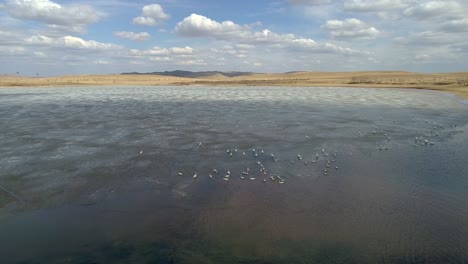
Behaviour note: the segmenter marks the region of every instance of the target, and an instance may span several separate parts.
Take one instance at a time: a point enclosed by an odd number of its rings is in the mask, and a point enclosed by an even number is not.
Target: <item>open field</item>
[[[369,71],[367,72],[298,72],[274,74],[255,74],[246,76],[232,77],[227,77],[216,75],[204,78],[189,78],[154,75],[91,75],[67,76],[38,78],[15,76],[0,76],[0,86],[61,86],[84,85],[200,85],[223,86],[302,86],[345,87],[406,88],[435,90],[449,92],[468,98],[468,72],[427,74],[407,72],[389,71]]]

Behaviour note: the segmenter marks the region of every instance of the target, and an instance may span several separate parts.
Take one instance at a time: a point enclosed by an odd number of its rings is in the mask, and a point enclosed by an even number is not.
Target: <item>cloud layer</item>
[[[179,69],[196,70],[243,70],[279,72],[299,70],[399,70],[422,71],[462,71],[468,69],[468,2],[463,0],[294,0],[274,1],[267,3],[260,1],[251,2],[247,9],[241,5],[190,0],[178,1],[162,1],[150,4],[121,0],[116,1],[86,0],[69,1],[59,0],[4,0],[0,6],[0,55],[2,59],[0,72],[7,72],[17,68],[24,72],[49,71],[49,74],[68,73],[89,73],[133,71],[149,71]]]

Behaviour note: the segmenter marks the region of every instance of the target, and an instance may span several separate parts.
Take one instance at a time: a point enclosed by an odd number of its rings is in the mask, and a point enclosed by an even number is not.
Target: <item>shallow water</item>
[[[74,87],[70,88],[0,88],[0,263],[346,263],[468,263],[468,163],[467,103],[453,96],[437,92],[391,89],[249,87]],[[267,174],[263,175],[257,162],[263,165]],[[250,175],[240,179],[249,167]],[[224,180],[228,169],[231,174],[228,181]]]

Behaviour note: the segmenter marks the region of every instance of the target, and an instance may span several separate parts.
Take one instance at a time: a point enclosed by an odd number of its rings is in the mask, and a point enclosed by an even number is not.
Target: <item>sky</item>
[[[468,0],[452,0],[440,1],[418,0],[281,0],[274,1],[254,0],[166,0],[156,1],[136,0],[132,1],[116,0],[1,0],[0,5],[0,74],[17,74],[27,76],[49,76],[69,74],[116,74],[124,72],[148,72],[172,70],[204,71],[209,70],[232,71],[247,71],[271,73],[294,71],[349,71],[372,70],[400,70],[418,72],[452,72],[468,70]]]

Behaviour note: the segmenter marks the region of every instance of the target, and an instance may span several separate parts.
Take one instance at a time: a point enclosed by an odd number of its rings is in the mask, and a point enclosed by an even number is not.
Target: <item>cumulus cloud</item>
[[[337,38],[373,38],[377,37],[380,33],[380,31],[374,27],[369,26],[364,22],[358,19],[354,18],[350,18],[343,20],[328,20],[325,25],[322,25],[321,28],[329,32],[332,37]]]
[[[179,47],[163,48],[156,46],[154,47],[146,50],[132,49],[130,51],[130,55],[133,56],[147,56],[145,55],[162,56],[174,55],[178,56],[187,55],[191,55],[195,52],[193,48],[188,46],[184,47]]]
[[[271,45],[278,48],[289,48],[293,50],[306,50],[310,52],[333,52],[350,54],[359,52],[353,50],[344,48],[334,44],[328,43],[318,43],[311,39],[298,38],[293,34],[278,34],[266,29],[259,31],[252,31],[250,27],[237,24],[231,21],[218,22],[197,14],[193,14],[184,19],[176,25],[175,32],[181,36],[190,37],[209,37],[219,40],[223,40],[235,42],[239,44],[245,44],[252,45],[256,44],[265,45]]]
[[[449,19],[463,18],[466,14],[463,6],[459,3],[455,1],[431,1],[427,2],[423,2],[418,4],[418,5],[408,8],[403,12],[406,16],[415,18],[421,20],[425,20],[438,17],[442,18]]]
[[[359,12],[374,12],[387,11],[391,9],[396,9],[403,8],[407,6],[406,0],[348,0],[344,2],[344,10],[348,11]]]
[[[92,40],[85,40],[78,37],[68,36],[61,37],[57,38],[53,38],[41,35],[35,35],[24,40],[25,44],[31,45],[52,47],[65,48],[81,50],[93,50],[97,51],[121,49],[121,46],[110,43],[105,43],[99,42]]]
[[[63,5],[47,0],[5,0],[4,9],[10,15],[18,19],[37,21],[51,25],[71,27],[83,26],[95,23],[100,20],[103,15],[90,6],[86,5]]]
[[[119,31],[118,32],[114,32],[114,35],[120,38],[128,39],[136,41],[142,41],[150,39],[151,35],[149,33],[145,32],[135,33],[136,32]]]
[[[142,12],[141,15],[133,19],[133,23],[139,25],[152,26],[157,25],[170,18],[170,16],[164,12],[163,7],[158,4],[150,4],[152,5],[147,5],[142,8]]]
[[[177,64],[188,66],[204,66],[208,64],[202,59],[197,59],[199,60],[186,60],[178,62]]]

